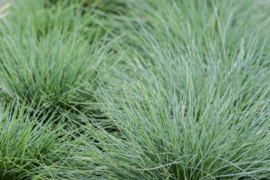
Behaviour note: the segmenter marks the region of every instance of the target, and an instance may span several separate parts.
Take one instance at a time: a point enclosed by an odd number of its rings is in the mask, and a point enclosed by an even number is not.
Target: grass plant
[[[64,146],[65,141],[69,139],[67,134],[62,130],[65,124],[55,124],[54,116],[44,115],[44,108],[33,109],[33,108],[25,106],[25,104],[15,104],[11,105],[1,102],[0,119],[0,165],[0,179],[31,179],[39,174],[39,171],[48,171],[49,167],[53,168],[55,163],[61,160],[61,155],[68,154],[70,149],[68,146]]]
[[[170,180],[214,180],[237,179],[268,180],[270,176],[270,138],[269,133],[270,127],[269,112],[270,54],[269,37],[270,31],[269,0],[114,0],[39,0],[19,0],[0,9],[0,179],[59,179]]]
[[[254,94],[252,89],[246,90],[246,94],[234,92],[234,88],[229,88],[222,95],[212,84],[197,95],[192,82],[178,95],[175,90],[169,91],[157,82],[155,87],[144,86],[140,81],[137,86],[127,87],[123,90],[122,98],[109,94],[103,95],[104,109],[108,116],[119,129],[119,135],[113,135],[104,131],[102,127],[95,129],[90,123],[88,127],[89,138],[95,138],[99,143],[84,143],[89,145],[83,147],[84,156],[93,158],[93,162],[101,166],[94,172],[102,175],[108,179],[230,179],[267,179],[269,175],[269,147],[269,89],[267,84],[262,85],[259,91]],[[97,145],[100,149],[95,148]]]
[[[86,38],[78,28],[71,29],[64,24],[70,24],[72,15],[67,16],[63,13],[63,19],[59,18],[51,21],[56,24],[60,21],[60,25],[51,27],[50,22],[42,23],[45,27],[40,27],[35,23],[40,23],[39,17],[25,18],[24,25],[22,29],[21,19],[13,20],[12,17],[3,20],[1,24],[1,52],[0,56],[1,70],[0,76],[1,82],[1,91],[0,96],[7,101],[12,101],[17,98],[22,100],[26,98],[30,104],[35,96],[35,103],[40,103],[42,98],[42,104],[46,107],[54,109],[59,107],[65,110],[76,109],[86,111],[93,109],[93,105],[83,106],[88,102],[89,104],[94,103],[94,99],[93,95],[98,87],[98,83],[108,83],[109,79],[110,71],[118,61],[111,49],[107,46],[113,42],[108,43],[106,34],[101,33],[101,27],[96,27],[95,35],[88,34]],[[87,26],[83,20],[73,20],[86,30]],[[92,90],[91,92],[83,93],[85,87]],[[49,28],[45,35],[40,29],[46,29]],[[62,13],[62,6],[55,8]],[[36,6],[40,4],[30,3]],[[48,9],[45,13],[51,13]]]

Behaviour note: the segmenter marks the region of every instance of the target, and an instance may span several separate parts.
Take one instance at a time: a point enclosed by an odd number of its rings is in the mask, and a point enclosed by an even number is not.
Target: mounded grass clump
[[[1,102],[0,109],[0,175],[0,179],[31,179],[36,176],[38,176],[40,172],[48,172],[51,168],[55,168],[54,164],[61,161],[61,155],[69,154],[68,150],[72,150],[68,146],[64,146],[65,142],[69,139],[67,134],[62,130],[64,124],[54,124],[55,119],[54,116],[43,115],[44,109],[39,108],[35,110],[33,108],[22,105],[11,105]]]
[[[110,82],[109,77],[110,71],[118,61],[115,55],[108,46],[107,36],[101,33],[101,27],[96,27],[95,35],[87,37],[83,36],[78,29],[74,29],[70,32],[68,27],[64,26],[57,26],[46,33],[46,36],[40,36],[32,21],[38,20],[29,18],[24,29],[14,21],[10,24],[9,20],[3,20],[1,24],[1,37],[0,50],[1,48],[0,61],[1,65],[0,70],[1,91],[0,96],[7,101],[12,101],[17,98],[21,100],[25,99],[31,104],[34,98],[36,104],[41,103],[46,107],[54,109],[59,107],[64,110],[68,110],[72,109],[86,111],[90,109],[94,109],[93,104],[95,100],[94,96],[99,84]],[[84,90],[87,86],[87,92]]]
[[[189,86],[178,95],[174,90],[166,91],[157,81],[155,87],[146,86],[139,82],[137,86],[128,86],[122,91],[123,96],[119,98],[108,94],[103,98],[104,110],[119,130],[119,135],[115,136],[105,132],[102,128],[98,130],[89,125],[89,138],[95,138],[99,143],[84,143],[90,146],[83,146],[84,157],[89,157],[99,166],[93,172],[101,175],[106,179],[218,179],[267,179],[270,173],[269,166],[270,157],[269,130],[270,123],[269,118],[269,89],[265,83],[255,95],[250,88],[244,97],[242,93],[235,93],[233,88],[228,88],[226,92],[221,95],[219,91],[215,92],[215,88],[211,86],[197,94],[191,80]],[[101,150],[94,147],[99,146]]]
[[[44,106],[58,107],[59,106],[65,109],[73,103],[75,107],[81,102],[91,101],[92,97],[81,92],[83,86],[89,86],[94,91],[97,87],[97,82],[102,83],[106,79],[105,74],[113,65],[113,55],[109,54],[105,46],[101,45],[101,41],[95,41],[91,46],[75,33],[69,34],[61,34],[57,31],[52,32],[46,36],[38,39],[34,31],[30,29],[25,32],[18,30],[6,29],[3,27],[1,28],[6,35],[1,37],[1,73],[0,78],[2,82],[1,87],[1,97],[11,101],[17,97],[21,99],[27,98],[30,103],[36,95],[39,97],[44,96],[43,100]],[[35,100],[39,102],[40,98]]]
[[[269,27],[263,23],[269,20],[262,18],[267,14],[259,14],[246,24],[240,17],[249,18],[248,10],[253,13],[259,10],[257,4],[253,1],[249,1],[251,8],[247,10],[245,5],[240,2],[229,1],[230,7],[235,10],[223,9],[225,2],[221,1],[214,3],[206,1],[201,4],[197,5],[195,1],[186,1],[182,4],[175,1],[168,2],[162,1],[154,2],[146,1],[139,3],[135,3],[134,7],[143,7],[136,15],[140,17],[144,15],[146,21],[138,20],[141,26],[137,27],[130,22],[131,26],[127,28],[125,23],[120,29],[133,46],[122,46],[125,41],[120,41],[119,47],[124,55],[124,59],[128,62],[129,74],[121,76],[122,85],[110,91],[105,90],[100,93],[100,97],[104,105],[103,110],[118,130],[118,134],[107,133],[101,126],[98,131],[92,124],[87,128],[89,132],[88,139],[95,139],[97,143],[81,143],[89,144],[89,148],[82,147],[83,156],[92,158],[95,164],[100,165],[91,174],[110,179],[264,179],[269,177],[269,144],[269,123],[268,119],[269,105],[269,77],[268,72],[269,54],[267,41],[263,40]],[[249,35],[243,30],[247,27],[251,28],[255,23],[265,27],[260,31],[250,29]],[[211,25],[210,20],[212,16],[218,25]],[[191,12],[182,14],[186,8]],[[236,20],[231,19],[234,12]],[[224,31],[226,23],[229,29]],[[217,14],[216,9],[221,9]]]
[[[82,0],[39,0],[19,0],[8,10],[10,14],[3,14],[8,6],[1,9],[0,20],[0,98],[2,103],[0,107],[0,179],[128,179],[193,180],[222,179],[270,179],[270,157],[269,114],[270,80],[269,67],[270,61],[268,0],[207,0],[203,1],[191,0]]]
[[[133,45],[123,49],[122,53],[126,55],[124,60],[131,62],[129,67],[132,72],[135,71],[138,78],[143,79],[146,71],[150,75],[150,78],[157,79],[163,83],[164,87],[172,85],[179,92],[187,86],[187,75],[190,74],[194,84],[194,88],[198,91],[212,83],[225,91],[228,86],[241,87],[250,79],[252,79],[247,87],[251,87],[258,83],[269,82],[269,75],[267,75],[269,70],[269,40],[265,39],[269,36],[269,19],[266,12],[267,4],[262,4],[255,1],[198,1],[194,0],[186,1],[166,1],[158,0],[154,2],[150,0],[144,1],[135,1],[131,3],[135,10],[130,12],[132,17],[138,17],[139,27],[130,23],[130,27],[123,26],[121,30],[126,36],[127,41]],[[259,28],[252,28],[256,25]],[[128,23],[129,15],[127,18]]]

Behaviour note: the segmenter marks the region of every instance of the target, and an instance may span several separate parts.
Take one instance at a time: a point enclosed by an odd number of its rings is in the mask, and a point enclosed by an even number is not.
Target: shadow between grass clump
[[[87,37],[91,36],[95,36],[97,32],[97,27],[104,26],[105,29],[100,29],[103,35],[106,34],[106,29],[111,31],[121,23],[119,13],[124,13],[128,10],[126,7],[126,2],[121,0],[112,1],[102,0],[94,1],[96,0],[63,0],[59,1],[49,0],[42,0],[38,1],[32,0],[18,0],[18,2],[14,4],[9,19],[11,21],[17,22],[22,29],[27,28],[25,24],[30,18],[31,22],[30,26],[36,30],[38,37],[45,36],[53,29],[58,29],[62,33],[75,30],[87,39],[91,44],[95,40]]]
[[[94,21],[96,17],[95,13],[93,11],[89,11],[86,13],[84,13],[82,1],[68,1],[66,0],[62,1],[58,1],[55,3],[50,3],[46,0],[41,0],[37,1],[33,0],[19,0],[13,4],[10,15],[8,19],[10,23],[17,23],[19,28],[24,30],[29,28],[29,27],[33,28],[36,33],[38,38],[44,36],[45,36],[53,30],[57,30],[62,33],[65,33],[69,31],[78,31],[78,33],[84,34],[86,39],[89,36],[93,36],[97,30],[96,26],[91,28],[91,31],[87,31],[89,23]],[[30,20],[30,22],[27,27],[25,23]]]

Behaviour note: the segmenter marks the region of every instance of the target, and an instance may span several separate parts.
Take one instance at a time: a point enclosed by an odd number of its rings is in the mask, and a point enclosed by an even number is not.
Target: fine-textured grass
[[[39,174],[39,171],[47,171],[47,167],[54,167],[55,162],[61,161],[60,154],[66,154],[70,148],[63,146],[68,136],[62,129],[64,125],[62,124],[54,124],[54,117],[43,114],[44,109],[39,108],[35,110],[33,108],[22,105],[8,105],[2,102],[1,101],[0,109],[0,161],[0,179],[27,179],[35,176]]]
[[[108,82],[107,77],[114,66],[117,62],[117,58],[107,45],[112,43],[107,41],[107,35],[101,33],[101,27],[96,27],[95,34],[91,34],[83,35],[77,25],[72,30],[64,24],[70,24],[73,18],[72,14],[67,17],[63,12],[63,17],[55,15],[57,19],[41,24],[47,27],[40,27],[36,24],[41,22],[40,17],[30,17],[24,19],[24,26],[21,25],[22,18],[15,20],[12,18],[3,20],[1,24],[1,51],[0,58],[1,68],[0,66],[1,91],[0,96],[7,101],[12,101],[17,98],[22,99],[26,98],[29,103],[35,98],[35,103],[40,103],[42,98],[42,103],[45,107],[60,108],[67,110],[74,108],[79,110],[86,111],[93,108],[91,103],[94,103],[93,95],[97,89],[99,84]],[[87,32],[87,25],[84,19],[74,20],[78,24]],[[48,29],[46,35],[39,29]],[[84,93],[85,87],[91,92]],[[40,3],[31,3],[36,6]],[[62,6],[57,9],[61,12]],[[50,10],[44,12],[51,14]],[[86,108],[85,103],[90,104]]]
[[[123,90],[123,97],[119,98],[108,94],[103,98],[105,110],[108,116],[119,129],[119,136],[112,135],[100,129],[93,129],[93,125],[88,126],[89,138],[94,137],[99,143],[90,143],[83,151],[86,157],[91,157],[94,163],[102,165],[95,171],[110,179],[215,179],[224,178],[237,179],[241,178],[250,179],[257,179],[268,178],[270,172],[269,165],[270,159],[269,152],[270,148],[269,139],[269,89],[265,83],[255,95],[251,89],[247,90],[245,96],[241,93],[235,93],[233,88],[229,88],[223,95],[212,86],[196,95],[193,83],[191,82],[179,95],[172,91],[167,91],[157,83],[155,87],[144,86],[141,82],[136,86],[136,90],[131,93],[129,88]],[[99,147],[103,150],[96,149],[94,145]]]
[[[0,169],[0,179],[96,179],[167,180],[250,179],[263,180],[270,179],[270,119],[270,88],[270,46],[269,37],[270,31],[269,0],[93,0],[19,0],[10,7],[0,8]]]
[[[269,31],[267,13],[255,13],[265,8],[252,1],[216,1],[198,1],[194,0],[188,1],[156,1],[160,3],[154,3],[150,0],[139,3],[136,1],[131,5],[143,7],[142,10],[132,15],[142,17],[139,21],[140,26],[137,27],[130,23],[131,27],[127,28],[123,27],[122,30],[128,38],[138,48],[123,49],[123,54],[125,54],[125,60],[133,64],[129,69],[136,71],[136,75],[139,79],[143,71],[155,74],[153,78],[159,79],[166,86],[174,86],[176,90],[181,90],[187,86],[187,75],[191,72],[191,77],[194,83],[194,88],[198,91],[212,83],[216,85],[220,84],[219,88],[226,90],[228,86],[243,86],[249,78],[253,79],[247,87],[250,87],[256,83],[268,81],[269,77],[267,74],[269,62],[269,42],[266,35]],[[252,28],[256,24],[257,28]],[[145,18],[145,22],[141,20]]]

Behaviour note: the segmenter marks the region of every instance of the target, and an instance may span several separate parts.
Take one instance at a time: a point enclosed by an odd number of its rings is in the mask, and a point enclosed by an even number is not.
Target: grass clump
[[[54,109],[58,107],[67,110],[74,108],[81,110],[85,110],[83,104],[94,101],[93,95],[86,94],[83,87],[88,87],[93,94],[98,87],[98,83],[104,83],[108,80],[107,72],[111,69],[117,61],[113,53],[109,53],[110,50],[105,43],[106,37],[102,38],[98,29],[96,34],[91,45],[76,31],[69,32],[67,30],[63,33],[57,30],[52,30],[45,36],[38,37],[37,33],[31,26],[31,19],[27,22],[29,27],[25,30],[21,29],[15,24],[9,24],[6,22],[1,24],[2,34],[0,43],[2,52],[0,55],[1,71],[0,75],[1,83],[1,91],[0,96],[7,101],[12,101],[17,98],[26,100],[31,104],[35,96],[35,103],[41,103],[46,107]]]
[[[167,91],[158,83],[153,87],[146,86],[139,82],[137,86],[124,89],[122,98],[109,95],[103,98],[104,110],[120,131],[118,136],[112,135],[102,130],[98,131],[89,125],[89,137],[94,137],[99,141],[98,145],[103,151],[93,148],[94,143],[90,143],[83,150],[86,157],[92,157],[94,162],[100,165],[95,171],[108,179],[242,179],[260,179],[267,178],[270,172],[268,166],[270,160],[269,153],[270,148],[269,139],[269,89],[266,85],[261,87],[259,92],[255,94],[248,90],[245,97],[240,93],[235,93],[233,88],[228,88],[226,92],[220,96],[219,91],[215,93],[215,88],[211,86],[197,95],[191,81],[188,87],[179,94],[174,91]],[[243,98],[241,102],[234,104],[239,98]]]
[[[1,179],[139,179],[181,180],[234,179],[270,179],[269,108],[270,92],[269,55],[269,3],[265,0],[207,0],[203,1],[191,0],[82,0],[65,0],[61,1],[49,0],[29,0],[16,2],[7,15],[0,16],[0,98],[3,102],[0,106],[0,153]],[[0,9],[3,13],[7,6]]]
[[[249,79],[253,79],[247,87],[251,87],[258,83],[269,82],[268,73],[269,44],[267,39],[269,30],[268,19],[264,10],[262,13],[255,13],[264,8],[255,1],[220,1],[166,1],[159,0],[154,3],[150,0],[148,1],[134,2],[133,6],[140,10],[134,10],[130,16],[135,17],[140,17],[136,26],[130,23],[130,27],[123,26],[121,30],[125,33],[127,41],[133,45],[128,50],[125,46],[122,53],[126,55],[125,60],[131,62],[129,68],[132,72],[135,71],[138,78],[142,79],[146,72],[153,75],[153,79],[158,79],[163,82],[164,86],[175,86],[176,91],[180,91],[187,86],[187,75],[191,73],[191,77],[194,83],[194,88],[198,91],[212,83],[225,91],[228,86],[243,86]],[[258,29],[251,28],[255,25],[259,26]],[[249,28],[249,33],[245,32]]]
[[[54,163],[61,160],[60,157],[60,153],[56,153],[64,150],[63,146],[68,136],[62,131],[63,125],[54,123],[54,117],[52,116],[44,115],[43,109],[39,108],[35,110],[32,108],[22,105],[11,105],[1,102],[0,119],[0,158],[0,179],[31,179],[40,173],[38,170],[47,171],[51,168],[53,168]],[[70,148],[66,146],[65,149],[67,152]]]

